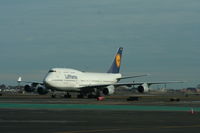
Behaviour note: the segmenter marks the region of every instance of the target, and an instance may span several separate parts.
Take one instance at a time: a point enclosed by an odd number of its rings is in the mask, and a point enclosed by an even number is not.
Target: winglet
[[[107,72],[108,73],[119,73],[121,64],[121,60],[122,56],[123,47],[120,47],[118,50],[118,51],[115,57],[111,67],[110,68]]]

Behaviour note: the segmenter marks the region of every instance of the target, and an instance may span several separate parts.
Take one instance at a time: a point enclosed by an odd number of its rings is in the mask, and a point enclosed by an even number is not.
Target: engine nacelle
[[[40,95],[44,95],[48,93],[48,89],[47,89],[43,86],[42,85],[38,85],[37,87],[37,91]]]
[[[114,93],[115,91],[115,87],[112,85],[109,86],[103,89],[103,94],[106,95],[110,95]]]
[[[48,89],[47,89],[42,85],[37,83],[33,83],[30,85],[25,85],[24,88],[25,91],[30,93],[31,92],[36,92],[40,94],[41,95],[47,94],[48,93]]]
[[[28,92],[34,92],[35,88],[33,86],[29,85],[25,85],[24,88],[25,91]]]
[[[145,83],[143,84],[139,86],[138,86],[137,90],[139,90],[137,91],[141,93],[148,92],[149,92],[149,85]]]
[[[38,83],[31,83],[33,84],[28,84],[24,86],[24,90],[27,92],[34,92],[36,89],[38,85]]]

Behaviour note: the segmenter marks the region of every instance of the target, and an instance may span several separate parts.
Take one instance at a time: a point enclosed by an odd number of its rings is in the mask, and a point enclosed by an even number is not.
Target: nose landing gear
[[[68,93],[64,95],[64,98],[71,98],[71,95]]]

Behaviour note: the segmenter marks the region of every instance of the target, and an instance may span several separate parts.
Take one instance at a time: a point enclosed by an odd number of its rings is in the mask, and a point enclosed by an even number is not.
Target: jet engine
[[[114,93],[115,89],[116,88],[112,85],[109,86],[103,89],[103,94],[106,95],[110,95]]]
[[[24,88],[25,91],[28,92],[34,92],[35,88],[33,86],[29,85],[25,85]]]
[[[38,85],[37,87],[37,91],[40,95],[44,95],[48,93],[48,89],[47,89],[43,86],[42,85]]]
[[[137,91],[141,93],[148,92],[149,92],[149,85],[146,83],[143,84],[139,86],[138,86],[137,90],[139,90]]]
[[[24,90],[27,92],[34,92],[35,91],[37,86],[38,86],[38,83],[31,83],[33,84],[28,84],[24,86]]]
[[[30,93],[31,92],[36,92],[40,94],[41,95],[47,94],[48,93],[48,89],[46,89],[43,85],[36,83],[31,83],[33,84],[29,85],[28,84],[24,86],[24,89],[25,91]]]

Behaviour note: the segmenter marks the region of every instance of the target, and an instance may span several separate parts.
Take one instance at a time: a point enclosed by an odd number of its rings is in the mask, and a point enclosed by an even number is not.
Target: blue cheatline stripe
[[[166,106],[149,106],[131,105],[100,105],[82,104],[20,104],[4,103],[0,103],[0,108],[8,108],[25,109],[94,109],[111,110],[127,110],[144,111],[190,111],[193,109],[194,111],[198,112],[200,111],[200,107],[184,107]]]

